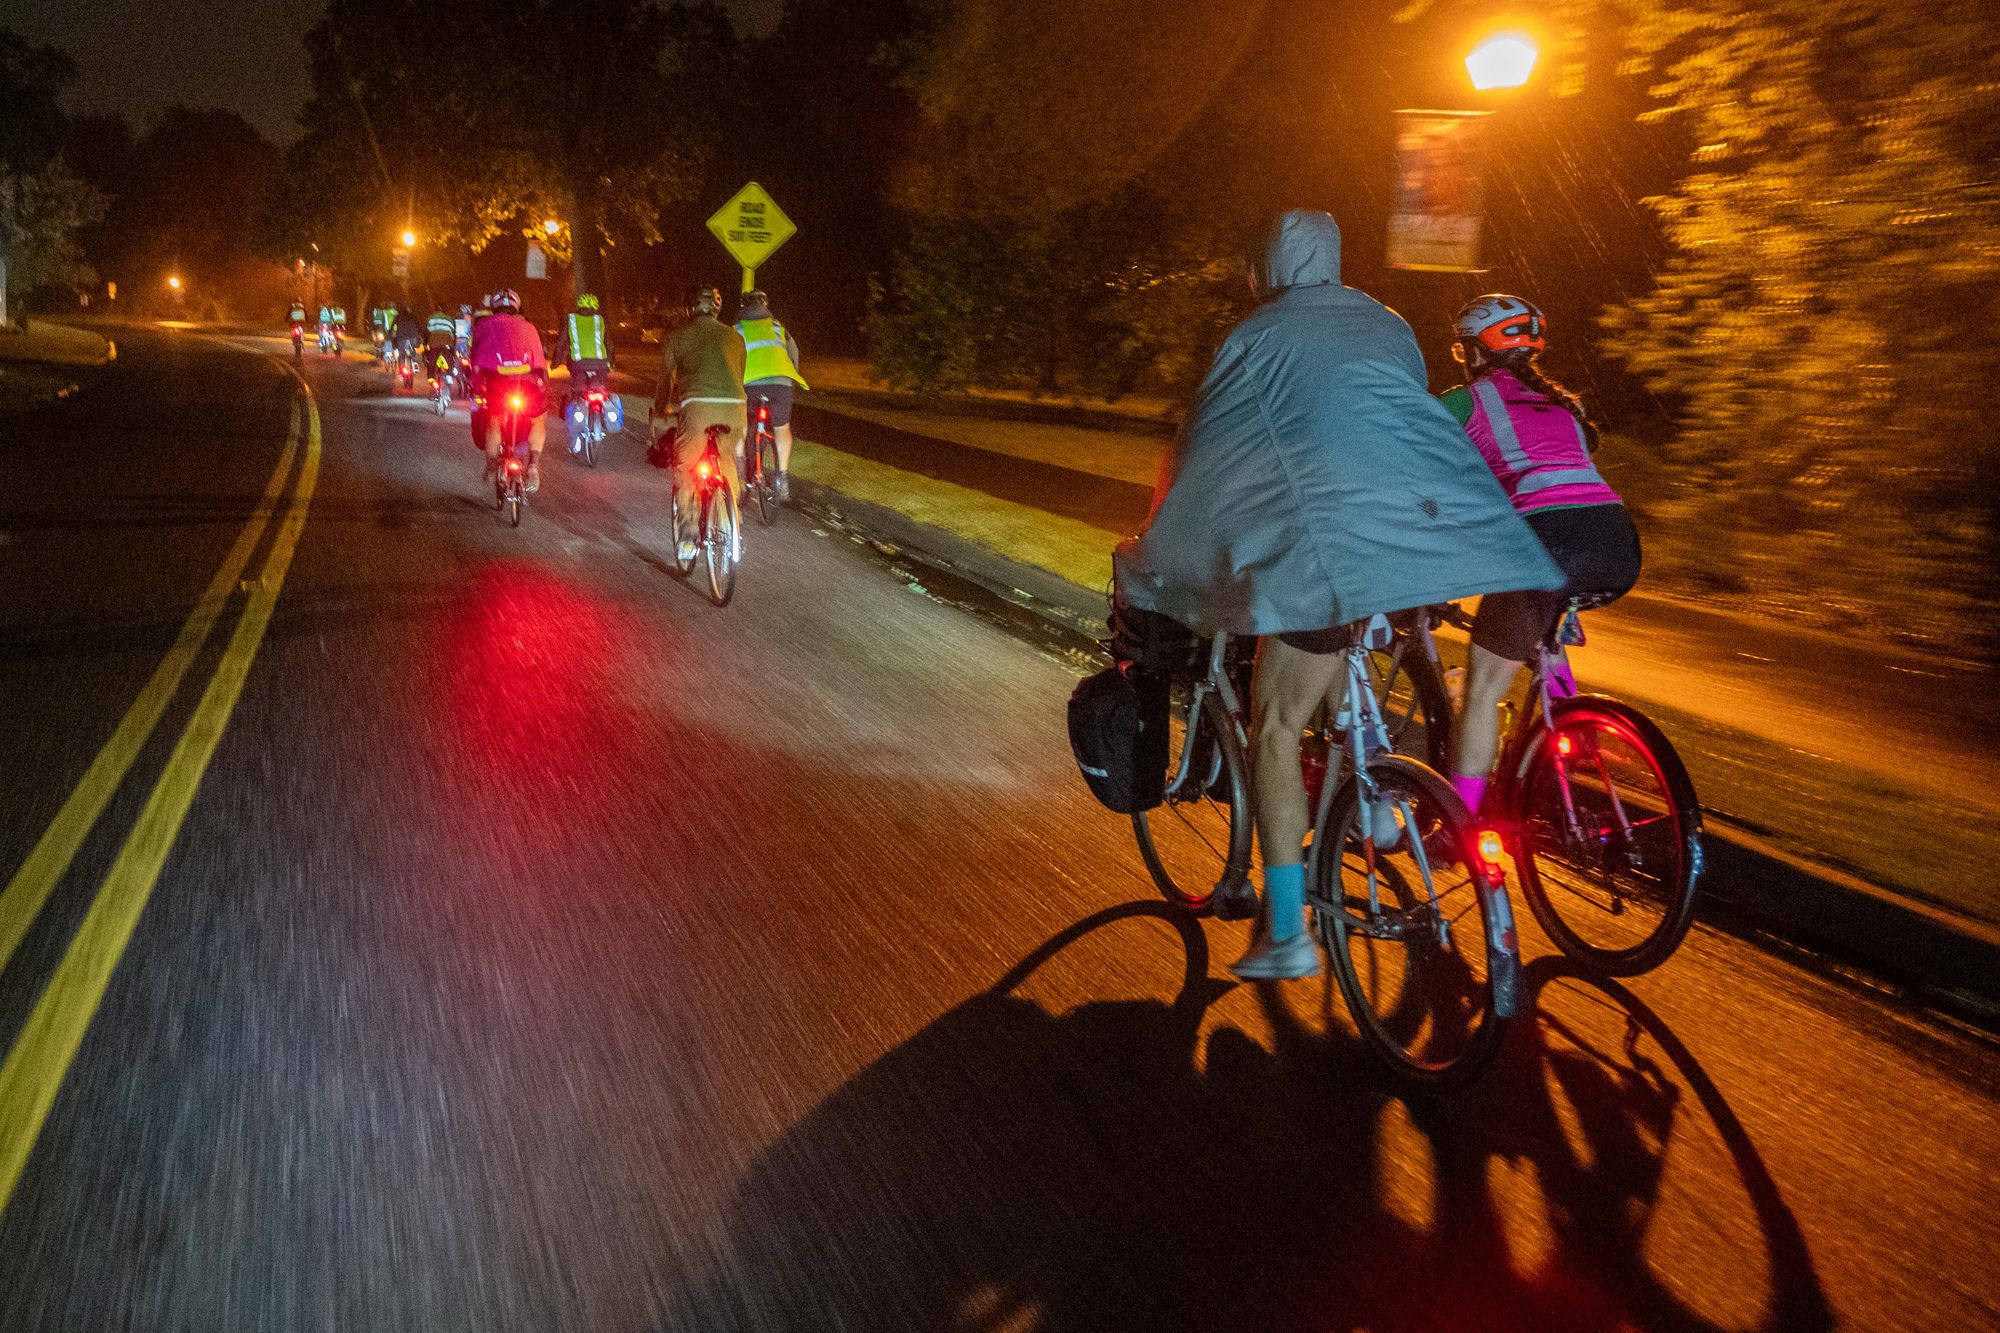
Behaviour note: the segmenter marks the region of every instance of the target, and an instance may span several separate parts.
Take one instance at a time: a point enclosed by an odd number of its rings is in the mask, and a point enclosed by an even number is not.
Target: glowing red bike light
[[[711,474],[710,465],[705,461],[698,464],[697,471],[699,478],[706,480]]]
[[[1557,740],[1557,748],[1560,755],[1566,758],[1571,755],[1573,747],[1572,739],[1567,735],[1558,735]]]
[[[516,393],[510,396],[509,402],[511,407],[517,410],[524,406],[524,398],[520,393]]]
[[[1491,867],[1496,867],[1500,865],[1505,855],[1504,841],[1498,832],[1490,829],[1480,831],[1477,841],[1477,850],[1481,860]]]

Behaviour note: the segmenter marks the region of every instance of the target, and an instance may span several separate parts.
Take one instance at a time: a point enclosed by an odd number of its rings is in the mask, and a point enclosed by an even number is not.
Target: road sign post
[[[796,233],[797,228],[761,185],[753,181],[747,184],[707,221],[707,226],[743,269],[742,291],[753,290],[756,269]]]

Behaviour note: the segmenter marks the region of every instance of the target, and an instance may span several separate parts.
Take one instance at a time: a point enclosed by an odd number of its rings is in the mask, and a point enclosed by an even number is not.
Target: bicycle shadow
[[[1161,904],[1133,902],[1081,920],[842,1086],[758,1159],[740,1182],[722,1234],[672,1286],[661,1329],[1283,1329],[1820,1328],[1832,1324],[1804,1238],[1742,1125],[1685,1046],[1622,985],[1585,982],[1554,959],[1530,967],[1532,994],[1559,982],[1593,990],[1599,1010],[1563,995],[1563,1015],[1524,1023],[1494,1077],[1472,1093],[1433,1101],[1400,1100],[1354,1039],[1311,1033],[1267,993],[1255,1001],[1270,1025],[1270,1043],[1204,1020],[1232,985],[1212,979],[1201,926]],[[1678,1136],[1706,1126],[1716,1135],[1763,1243],[1764,1291],[1747,1307],[1691,1298],[1649,1262],[1649,1229]],[[1186,966],[1173,1000],[1089,1001],[1060,1014],[1016,993],[1047,964],[1093,931],[1144,917],[1167,921],[1182,939]],[[1544,1197],[1539,1216],[1522,1219],[1525,1174]],[[1717,1268],[1754,1266],[1746,1256],[1709,1256]]]

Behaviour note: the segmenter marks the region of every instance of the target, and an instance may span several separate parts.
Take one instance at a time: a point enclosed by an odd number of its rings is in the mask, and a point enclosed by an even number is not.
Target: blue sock
[[[1304,866],[1300,862],[1287,865],[1264,867],[1264,882],[1270,937],[1275,942],[1286,941],[1302,932],[1305,900]]]

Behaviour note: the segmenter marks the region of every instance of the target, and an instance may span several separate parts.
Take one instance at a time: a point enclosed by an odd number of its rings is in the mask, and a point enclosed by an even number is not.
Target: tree
[[[85,281],[90,274],[76,243],[77,231],[95,221],[103,209],[103,199],[68,170],[61,157],[65,123],[57,98],[74,75],[74,66],[64,54],[51,48],[34,47],[10,30],[0,29],[0,325],[8,319],[8,294]]]
[[[691,193],[703,147],[688,131],[694,120],[675,83],[680,53],[675,19],[646,0],[427,0],[334,0],[309,37],[313,93],[301,115],[307,133],[286,158],[278,202],[267,212],[267,247],[276,254],[315,242],[364,272],[383,272],[392,236],[409,226],[428,244],[463,243],[477,251],[512,228],[533,236],[575,263],[578,285],[595,285],[599,248],[621,236],[654,243],[663,204]],[[547,238],[538,224],[551,217],[566,225]]]

